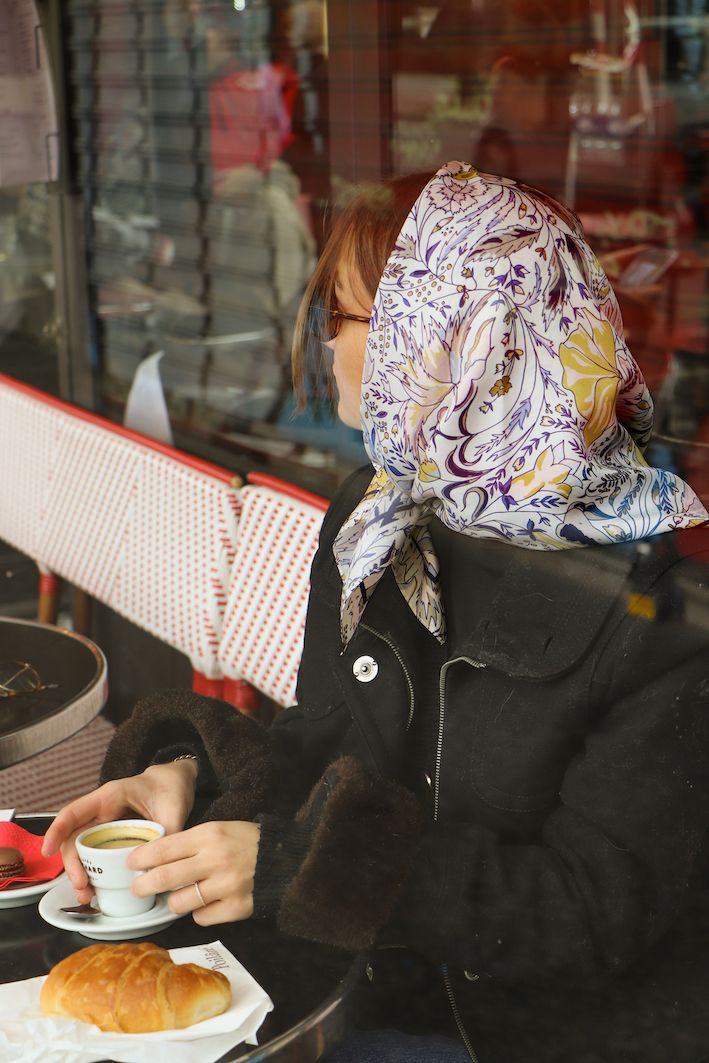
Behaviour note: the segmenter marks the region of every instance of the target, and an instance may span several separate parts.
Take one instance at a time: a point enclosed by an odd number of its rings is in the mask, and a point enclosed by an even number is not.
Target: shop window
[[[657,401],[655,456],[692,479],[707,501],[706,455],[709,443],[706,294],[707,4],[702,0],[441,0],[422,4],[407,0],[162,0],[147,5],[118,0],[71,0],[66,6],[79,173],[89,227],[89,255],[101,404],[120,420],[135,373],[148,355],[161,351],[160,369],[173,431],[182,445],[246,463],[265,464],[326,492],[365,454],[355,432],[342,428],[324,408],[293,418],[288,357],[295,310],[321,244],[324,218],[332,202],[352,182],[426,169],[454,158],[532,184],[573,206],[617,290],[629,343]]]
[[[149,356],[162,352],[158,367],[175,442],[248,467],[275,463],[284,474],[333,486],[343,470],[364,457],[358,434],[339,426],[327,407],[294,417],[289,358],[292,329],[299,301],[316,259],[329,192],[326,10],[321,0],[285,4],[167,0],[149,5],[75,0],[67,5],[71,78],[80,186],[86,206],[92,311],[95,318],[100,404],[108,415],[122,420],[137,371]]]

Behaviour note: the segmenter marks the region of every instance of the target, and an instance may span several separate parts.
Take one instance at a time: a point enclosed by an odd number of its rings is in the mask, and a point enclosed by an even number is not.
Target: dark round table
[[[258,1033],[259,1047],[237,1045],[223,1056],[219,1063],[312,1063],[352,1028],[357,989],[366,984],[366,958],[326,946],[285,937],[268,925],[251,920],[201,928],[188,915],[144,939],[169,949],[220,940],[254,977],[271,998],[275,1007],[266,1017]],[[66,955],[95,943],[81,935],[56,928],[43,921],[35,905],[0,909],[0,984],[43,975]],[[32,833],[43,834],[52,819],[44,816],[19,816],[15,820]]]
[[[55,626],[11,618],[0,618],[0,666],[6,674],[16,662],[31,664],[41,680],[40,688],[31,692],[0,697],[0,768],[7,767],[54,746],[80,730],[96,716],[105,704],[107,693],[107,669],[105,657],[99,648],[85,637]]]

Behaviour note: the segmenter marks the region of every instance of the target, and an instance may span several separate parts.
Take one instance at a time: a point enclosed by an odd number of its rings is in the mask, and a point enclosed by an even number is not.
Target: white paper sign
[[[56,180],[58,168],[58,127],[53,88],[43,34],[34,0],[0,0],[0,186],[9,186]]]
[[[168,445],[173,445],[173,436],[159,369],[159,363],[165,351],[158,351],[149,356],[137,367],[127,399],[124,415],[124,426],[140,432]]]

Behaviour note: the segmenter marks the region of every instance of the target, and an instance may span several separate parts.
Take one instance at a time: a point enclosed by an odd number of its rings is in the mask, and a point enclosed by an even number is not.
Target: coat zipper
[[[440,789],[440,780],[444,731],[445,705],[445,679],[447,670],[450,665],[463,662],[475,668],[482,669],[487,666],[483,663],[472,658],[458,657],[448,661],[442,666],[439,678],[439,721],[436,751],[434,791],[434,822],[438,819]]]
[[[444,984],[448,997],[453,1016],[457,1026],[460,1036],[469,1055],[472,1063],[479,1063],[478,1058],[473,1048],[461,1018],[451,983],[447,964],[443,964],[442,968]]]
[[[447,668],[454,663],[464,662],[476,668],[485,668],[483,663],[469,658],[461,657],[445,663],[441,669],[439,680],[439,714],[435,769],[434,790],[434,822],[438,819],[440,793],[440,783],[444,733],[445,711],[445,680]],[[457,1029],[472,1063],[480,1063],[473,1048],[466,1029],[462,1021],[453,989],[447,964],[442,964],[443,981]]]
[[[410,728],[414,714],[414,704],[415,704],[413,683],[404,661],[396,646],[387,638],[379,632],[363,623],[360,623],[359,627],[363,628],[385,643],[392,651],[400,664],[408,686],[409,692],[409,713],[406,728],[407,732]]]

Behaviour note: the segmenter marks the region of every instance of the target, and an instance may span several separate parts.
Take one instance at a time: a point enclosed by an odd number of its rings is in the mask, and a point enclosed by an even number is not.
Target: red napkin
[[[63,869],[61,854],[57,853],[49,858],[42,857],[41,852],[43,837],[35,835],[16,824],[11,822],[0,822],[0,847],[13,847],[22,853],[25,863],[25,875],[7,879],[0,880],[0,891],[13,883],[27,883],[47,881],[59,875]]]

